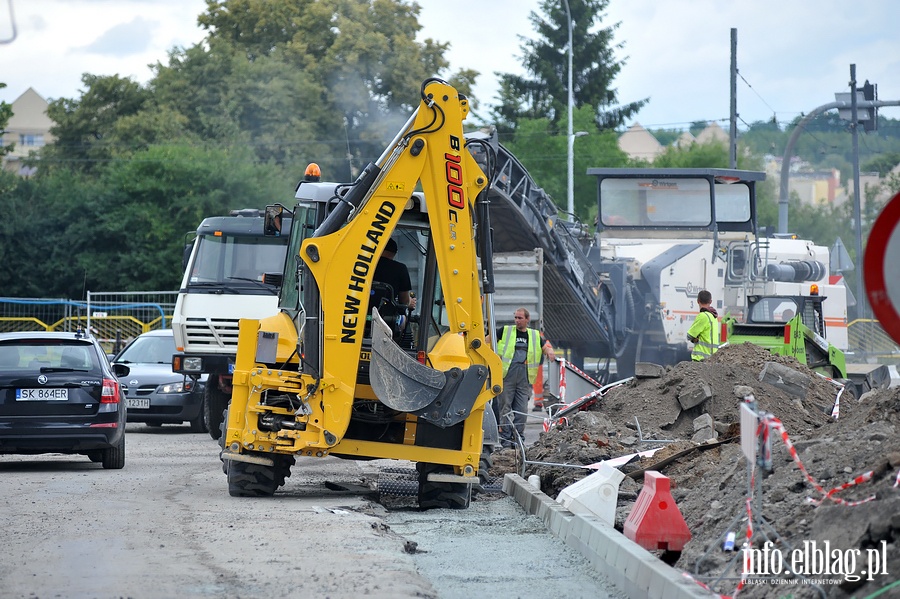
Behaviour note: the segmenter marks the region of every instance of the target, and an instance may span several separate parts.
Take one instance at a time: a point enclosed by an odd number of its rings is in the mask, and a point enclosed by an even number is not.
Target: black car
[[[172,329],[160,329],[143,333],[131,341],[113,360],[113,365],[127,365],[130,370],[128,376],[119,379],[124,391],[128,422],[141,422],[153,426],[189,422],[191,432],[206,432],[207,428],[203,406],[205,378],[198,381],[172,371],[172,356],[177,352]]]
[[[21,332],[0,334],[0,454],[31,454],[52,453],[81,454],[109,469],[122,469],[125,462],[125,435],[126,413],[123,394],[117,376],[127,376],[128,368],[120,365],[113,369],[99,343],[90,336],[79,332]]]

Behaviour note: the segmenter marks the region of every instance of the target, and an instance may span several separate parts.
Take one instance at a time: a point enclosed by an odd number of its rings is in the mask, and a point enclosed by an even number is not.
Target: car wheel
[[[87,457],[92,461],[90,462],[98,463],[102,461],[102,452],[99,450],[95,451],[87,452]]]
[[[206,422],[208,431],[212,439],[218,440],[222,434],[221,425],[224,421],[223,414],[228,405],[230,397],[220,390],[215,379],[216,377],[211,377],[207,382],[204,392],[204,406]]]
[[[208,432],[208,418],[206,406],[207,402],[205,392],[201,399],[201,404],[199,408],[198,413],[195,418],[189,421],[190,432],[199,433]]]
[[[115,446],[101,450],[101,461],[104,469],[122,469],[125,464],[125,435],[123,434],[120,439],[120,440]]]

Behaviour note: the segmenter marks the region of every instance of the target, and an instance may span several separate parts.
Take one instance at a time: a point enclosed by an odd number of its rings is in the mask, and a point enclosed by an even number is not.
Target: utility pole
[[[858,107],[856,79],[856,65],[851,63],[850,68],[851,121],[850,125],[852,136],[853,170],[854,180],[854,211],[856,254],[856,262],[859,267],[856,271],[857,318],[864,319],[866,312],[866,299],[863,290],[862,246],[861,215],[862,189],[860,189],[858,128]]]
[[[565,7],[568,29],[568,72],[567,131],[567,209],[569,222],[574,222],[575,218],[574,213],[574,148],[573,115],[574,104],[573,93],[573,25],[568,0],[563,0]]]
[[[730,169],[737,169],[737,101],[736,97],[737,77],[737,62],[736,58],[737,42],[737,28],[731,28],[731,65],[730,88],[730,129],[729,133],[730,143]]]

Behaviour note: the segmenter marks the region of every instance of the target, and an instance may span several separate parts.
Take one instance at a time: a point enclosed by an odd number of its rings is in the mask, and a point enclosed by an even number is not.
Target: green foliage
[[[543,0],[541,7],[542,15],[532,12],[529,17],[538,37],[533,40],[525,40],[522,46],[523,64],[528,75],[500,74],[498,102],[491,114],[499,130],[505,132],[515,129],[521,120],[548,118],[555,126],[566,113],[568,104],[568,53],[569,23],[565,5],[555,0]],[[613,128],[621,125],[646,103],[646,99],[619,106],[613,83],[625,62],[616,60],[615,55],[624,45],[614,43],[614,34],[619,24],[596,28],[610,0],[568,0],[572,23],[572,86],[574,107],[579,108],[585,106],[592,108],[598,125],[602,128]]]
[[[120,118],[136,115],[149,100],[149,92],[131,79],[114,76],[99,76],[84,74],[81,79],[86,89],[79,100],[59,98],[48,105],[48,115],[55,123],[49,132],[56,138],[55,142],[44,147],[41,153],[42,170],[47,170],[61,166],[85,172],[89,172],[123,152],[127,153],[132,150],[127,141],[113,135],[117,123]]]
[[[900,151],[888,152],[874,156],[872,159],[861,165],[860,170],[863,172],[877,172],[882,177],[886,177],[900,162]]]
[[[9,120],[13,114],[11,105],[5,102],[0,102],[0,131],[5,131]],[[0,157],[12,151],[15,145],[11,145],[5,146],[0,145]],[[0,89],[5,88],[7,84],[0,82]]]
[[[9,216],[0,227],[0,235],[7,241],[0,250],[0,278],[4,283],[4,295],[23,297],[59,297],[82,298],[86,289],[127,291],[176,289],[181,278],[181,257],[185,234],[194,230],[203,218],[238,208],[261,208],[290,194],[292,184],[270,168],[254,165],[245,151],[227,152],[184,145],[157,145],[135,152],[130,160],[117,160],[90,174],[61,167],[34,179],[9,179],[9,175],[0,176],[0,206]]]
[[[657,168],[729,168],[729,155],[727,146],[717,141],[710,141],[705,143],[692,143],[688,148],[672,146],[667,147],[663,154],[654,159],[653,166]]]
[[[301,172],[306,163],[315,160],[325,169],[326,177],[345,180],[354,177],[364,164],[375,158],[418,103],[422,81],[441,72],[449,65],[443,57],[448,45],[429,40],[417,42],[419,6],[398,0],[325,0],[316,2],[233,0],[224,3],[208,2],[208,11],[199,21],[210,33],[208,48],[198,46],[175,56],[169,67],[177,72],[166,76],[181,86],[182,70],[206,88],[200,114],[209,114],[209,125],[226,130],[216,116],[223,113],[257,147],[260,160],[271,160]],[[464,71],[459,76],[474,81],[474,71]],[[215,71],[213,87],[207,84],[209,71]],[[180,101],[167,94],[170,101]]]

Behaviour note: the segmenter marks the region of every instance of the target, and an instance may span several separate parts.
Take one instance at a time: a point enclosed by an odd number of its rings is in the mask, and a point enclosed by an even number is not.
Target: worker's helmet
[[[321,177],[321,171],[319,165],[315,163],[310,163],[307,167],[304,176],[304,181],[313,181],[311,182],[319,181]]]

